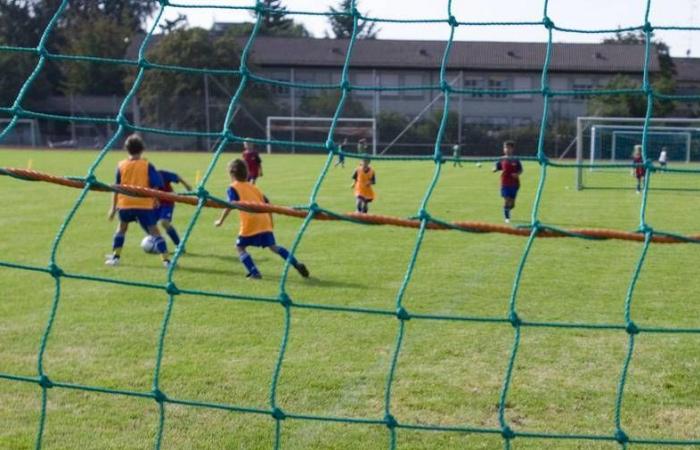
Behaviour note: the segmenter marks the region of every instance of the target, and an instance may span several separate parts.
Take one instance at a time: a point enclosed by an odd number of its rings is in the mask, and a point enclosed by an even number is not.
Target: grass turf
[[[177,296],[165,343],[161,388],[169,397],[267,409],[271,377],[283,331],[283,310],[279,305],[185,295]],[[514,333],[510,324],[409,320],[394,381],[391,411],[400,423],[498,428],[498,401]],[[506,420],[515,431],[613,435],[615,393],[627,346],[625,331],[537,328],[525,327],[522,334],[506,410]],[[399,323],[395,317],[293,308],[290,338],[278,388],[278,403],[288,413],[383,419],[385,383]],[[157,340],[167,299],[163,291],[65,279],[58,311],[44,361],[51,380],[143,392],[151,391]],[[568,239],[537,239],[527,262],[517,300],[518,315],[529,321],[622,324],[625,294],[642,246],[638,243]],[[294,302],[393,310],[417,231],[333,222],[312,222],[296,254],[313,273],[308,281],[290,272],[288,291]],[[514,276],[526,239],[511,236],[429,231],[403,302],[409,312],[505,318]],[[642,333],[637,338],[622,409],[622,426],[632,438],[700,439],[700,345],[700,334]],[[44,448],[151,448],[158,422],[157,404],[152,400],[55,388],[50,390]],[[252,250],[264,280],[250,282],[233,252],[237,221],[233,215],[223,229],[213,228],[219,210],[204,210],[174,277],[178,287],[253,296],[277,296],[282,261],[270,252]],[[606,227],[633,230],[638,226],[640,200],[628,171],[586,172],[586,184],[598,188],[575,192],[573,169],[549,169],[539,220],[563,227]],[[45,265],[54,236],[78,190],[0,177],[4,213],[0,217],[0,261]],[[632,303],[632,318],[639,326],[700,327],[696,245],[651,246]],[[59,245],[58,264],[67,272],[163,284],[166,275],[157,258],[139,250],[141,231],[132,226],[119,268],[103,266],[103,255],[109,252],[114,225],[106,221],[109,195],[91,192]],[[2,268],[0,274],[0,373],[34,376],[40,338],[46,324],[55,284],[47,274]],[[166,407],[164,448],[271,448],[275,422],[268,416],[170,405]],[[497,175],[471,164],[456,169],[447,164],[428,209],[433,216],[448,220],[502,221]],[[647,218],[654,228],[683,233],[697,232],[698,175],[660,174],[653,177]],[[434,170],[431,162],[376,162],[378,197],[369,212],[402,216],[414,216]],[[285,420],[282,429],[283,448],[380,448],[389,445],[386,426]],[[32,448],[39,418],[40,390],[36,384],[0,380],[0,448]],[[264,156],[265,175],[258,183],[273,202],[286,205],[304,204],[325,160],[321,156]],[[26,166],[56,174],[83,175],[95,152],[38,152],[0,150],[0,166]],[[495,448],[503,445],[499,435],[414,431],[398,430],[398,448]],[[348,167],[331,169],[317,203],[340,213],[354,208],[350,182],[353,160]],[[176,171],[189,181],[207,166],[210,155],[153,153],[147,156],[159,167]],[[527,223],[540,169],[527,163],[514,220]],[[517,437],[514,448],[618,448],[615,442],[561,441]],[[290,245],[302,221],[276,216],[275,233],[279,244]],[[224,164],[234,156],[224,155],[206,189],[221,197],[228,183]],[[99,166],[98,178],[110,182],[120,153],[115,151]],[[182,233],[195,208],[178,204],[174,223]]]

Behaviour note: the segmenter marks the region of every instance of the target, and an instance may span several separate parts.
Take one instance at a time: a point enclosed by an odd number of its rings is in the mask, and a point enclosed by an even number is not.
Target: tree
[[[330,12],[329,20],[331,27],[332,34],[335,39],[348,39],[352,37],[354,26],[354,19],[352,15],[348,15],[352,8],[353,0],[340,0],[338,8],[330,7],[328,11]],[[380,30],[376,28],[376,23],[363,20],[358,20],[356,37],[359,39],[375,39]],[[354,5],[357,5],[357,0]]]
[[[646,96],[639,94],[608,95],[592,97],[588,102],[587,108],[590,114],[595,115],[626,117],[642,117],[646,115]],[[659,72],[650,74],[650,82],[655,94],[672,94],[675,90],[675,66],[672,59],[669,46],[660,40],[654,40],[652,34],[652,42],[659,64]],[[644,45],[646,39],[645,32],[623,32],[618,31],[614,37],[603,40],[604,44]],[[607,90],[626,89],[640,89],[640,83],[627,76],[618,74],[603,88]],[[654,115],[663,117],[672,114],[675,108],[674,101],[655,98],[653,108]]]
[[[330,117],[334,115],[341,98],[341,92],[337,91],[333,91],[315,96],[306,96],[302,97],[299,108],[304,115],[322,117]],[[368,114],[362,103],[349,96],[345,101],[342,113],[342,117],[367,117]]]
[[[73,55],[97,55],[101,57],[119,59],[123,58],[128,45],[131,32],[127,26],[118,23],[105,16],[97,16],[92,20],[79,22],[71,29],[71,33],[66,35],[66,41],[62,48],[63,52]],[[77,95],[124,95],[124,86],[123,81],[126,74],[125,66],[100,63],[71,62],[61,65],[64,78],[61,84],[61,91],[66,94]]]
[[[206,122],[205,107],[205,82],[202,75],[168,71],[149,71],[142,83],[139,93],[139,101],[145,121],[157,127],[185,130],[204,130]],[[150,59],[155,62],[199,68],[237,68],[240,62],[241,50],[234,39],[227,34],[213,38],[207,29],[193,28],[175,30],[163,37],[153,48],[149,55]],[[227,105],[240,83],[240,77],[207,75],[209,84],[216,87],[209,90],[208,94],[212,104]],[[252,113],[262,115],[275,108],[268,89],[262,85],[252,84],[246,87],[241,103],[245,104]],[[210,123],[219,129],[223,119],[225,108],[218,108]]]
[[[259,35],[265,36],[288,37],[309,37],[311,33],[301,24],[297,23],[292,19],[288,17],[287,8],[282,5],[282,0],[262,0],[261,3],[265,10],[262,15],[263,15],[261,26],[259,30]],[[252,23],[249,30],[246,34],[250,34],[252,30]],[[257,18],[257,12],[252,12],[253,16]]]

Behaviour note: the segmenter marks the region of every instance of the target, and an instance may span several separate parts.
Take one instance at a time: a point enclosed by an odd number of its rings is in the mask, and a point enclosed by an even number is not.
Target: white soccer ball
[[[150,235],[143,237],[140,245],[144,252],[149,254],[153,254],[157,253],[157,239]]]

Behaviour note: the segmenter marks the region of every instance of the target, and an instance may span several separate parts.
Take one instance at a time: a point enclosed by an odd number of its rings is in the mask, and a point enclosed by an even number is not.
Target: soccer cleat
[[[246,275],[247,278],[252,279],[262,279],[262,276],[260,272],[251,272]]]
[[[105,264],[111,266],[115,266],[119,265],[120,259],[120,257],[112,255],[111,255],[105,260]]]
[[[171,261],[169,260],[163,260],[162,263],[164,268],[169,269],[171,265]]]
[[[295,267],[295,268],[303,278],[308,278],[310,274],[306,266],[302,263],[298,263]]]
[[[510,223],[510,219],[509,218],[505,218],[505,223],[508,224]]]

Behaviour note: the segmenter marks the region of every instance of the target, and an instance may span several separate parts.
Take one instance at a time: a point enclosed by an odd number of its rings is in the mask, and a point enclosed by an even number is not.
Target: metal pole
[[[583,159],[583,140],[582,119],[579,117],[577,120],[576,148],[576,159],[577,165],[576,186],[577,190],[583,190],[583,177],[581,164]]]
[[[463,121],[463,99],[464,95],[460,93],[458,104],[458,121],[457,140],[457,144],[461,146],[462,145]],[[461,89],[464,87],[464,75],[463,70],[460,70],[460,76],[458,88]]]
[[[292,153],[295,153],[295,148],[294,144],[295,140],[295,121],[294,119],[296,115],[296,89],[293,87],[291,87],[290,92],[291,116],[291,140],[293,144],[292,147]],[[295,83],[295,69],[290,67],[290,79],[291,83]]]
[[[268,116],[266,120],[266,131],[267,149],[267,153],[270,154],[272,149],[271,144],[271,116]]]
[[[377,142],[378,140],[376,123],[379,112],[380,104],[380,100],[379,91],[375,90],[373,92],[373,119],[374,121],[372,125],[373,129],[373,155],[377,155]],[[372,69],[373,78],[373,82],[375,86],[379,86],[379,78],[376,69]]]
[[[204,73],[204,86],[205,108],[205,118],[206,130],[209,134],[211,130],[210,123],[210,102],[209,91],[208,74]],[[206,139],[207,145],[207,149],[211,149],[211,139],[209,135]]]

